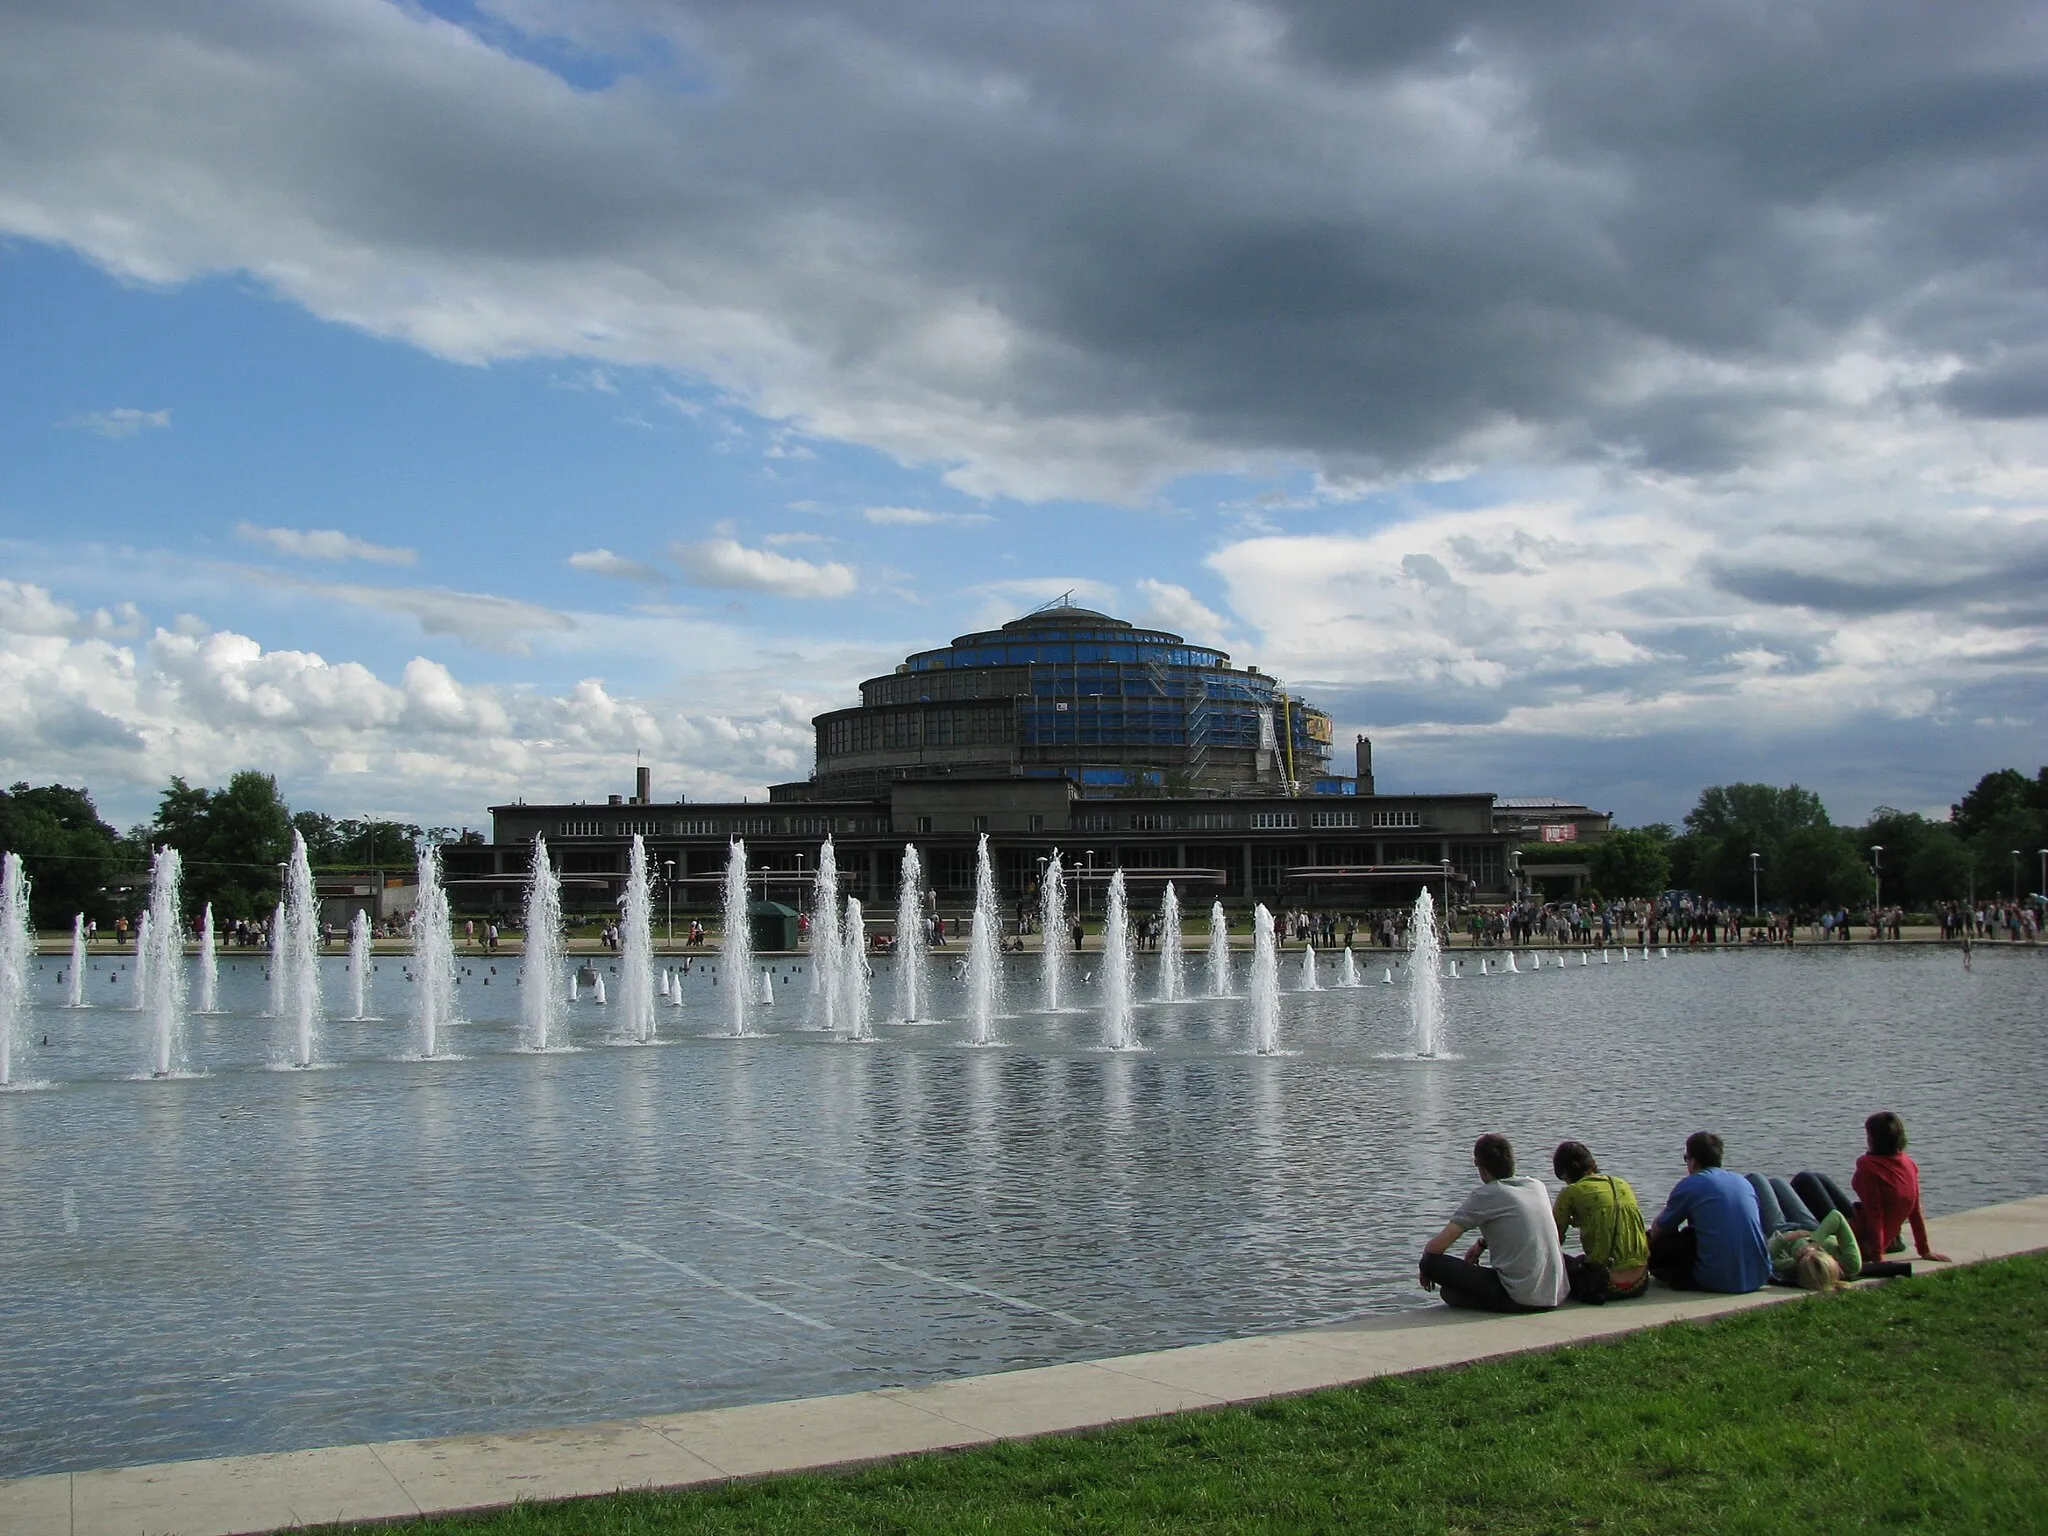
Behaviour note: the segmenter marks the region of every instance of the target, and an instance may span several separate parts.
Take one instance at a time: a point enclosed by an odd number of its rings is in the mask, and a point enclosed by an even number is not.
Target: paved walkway
[[[936,1385],[660,1416],[552,1430],[335,1447],[0,1481],[0,1531],[7,1536],[229,1536],[295,1525],[400,1517],[646,1487],[672,1487],[827,1467],[1056,1432],[1303,1391],[1603,1337],[1799,1299],[1801,1293],[1775,1290],[1737,1299],[1657,1291],[1642,1301],[1529,1316],[1480,1317],[1434,1308],[1319,1329],[958,1380]],[[2048,1247],[2048,1195],[1930,1222],[1936,1247],[1963,1263]]]

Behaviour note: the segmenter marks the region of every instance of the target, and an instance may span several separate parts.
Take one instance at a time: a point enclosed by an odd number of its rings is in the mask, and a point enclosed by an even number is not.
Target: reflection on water
[[[1210,998],[1138,1008],[1143,1053],[1105,1053],[1092,988],[1075,977],[1067,1014],[1036,1013],[1037,977],[1014,978],[999,1049],[968,1049],[956,968],[934,966],[933,1024],[878,1025],[879,1043],[857,1046],[801,1027],[796,1007],[763,1015],[770,1039],[725,1039],[710,967],[694,969],[656,1047],[605,1049],[612,1018],[589,1000],[567,1011],[573,1053],[521,1054],[515,962],[464,962],[449,1060],[411,1063],[410,991],[398,961],[378,961],[378,1022],[329,1016],[325,1071],[274,1071],[261,962],[224,956],[219,1015],[191,1021],[192,1080],[140,1081],[146,1031],[110,961],[95,962],[84,1011],[63,1008],[62,960],[48,959],[16,1070],[55,1088],[0,1096],[0,1474],[543,1424],[872,1387],[1281,1329],[1357,1312],[1427,1304],[1412,1282],[1412,1257],[1470,1182],[1469,1145],[1484,1130],[1506,1131],[1540,1175],[1556,1139],[1577,1136],[1653,1203],[1676,1178],[1686,1132],[1720,1129],[1736,1168],[1849,1170],[1866,1112],[1888,1106],[1906,1115],[1935,1211],[2041,1192],[2037,1170],[2010,1149],[2037,1144],[2048,1057],[2039,1026],[2043,955],[1983,951],[1968,975],[1948,952],[1735,952],[1447,982],[1449,1060],[1412,1060],[1406,989],[1376,985],[1282,997],[1283,1057],[1250,1055],[1242,1002]],[[324,978],[335,1003],[349,986],[337,960]]]

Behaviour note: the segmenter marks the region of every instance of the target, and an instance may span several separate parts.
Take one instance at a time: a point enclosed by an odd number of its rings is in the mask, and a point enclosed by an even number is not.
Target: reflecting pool
[[[1359,952],[1361,986],[1282,995],[1278,1055],[1253,1055],[1244,1000],[1204,997],[1137,1008],[1138,1052],[1105,1051],[1093,953],[1075,958],[1067,1012],[1043,1013],[1036,967],[1012,966],[993,1047],[969,1048],[958,957],[934,956],[930,1024],[891,1023],[892,961],[876,960],[873,1044],[808,1031],[809,974],[772,964],[775,1007],[754,1009],[755,1038],[730,1038],[717,967],[699,961],[658,1009],[658,1044],[607,1045],[609,1013],[581,993],[563,1053],[520,1052],[519,960],[464,960],[442,1059],[417,1061],[405,961],[378,959],[369,1021],[351,1023],[343,961],[326,960],[318,1068],[281,1071],[261,956],[222,955],[219,1013],[189,1020],[186,1078],[150,1079],[146,1021],[116,960],[95,959],[83,1009],[66,1008],[65,959],[44,959],[15,1074],[40,1084],[0,1095],[0,1475],[587,1420],[899,1384],[1290,1328],[1420,1304],[1411,1259],[1470,1182],[1469,1143],[1484,1130],[1506,1131],[1536,1174],[1560,1137],[1581,1138],[1653,1208],[1676,1177],[1685,1133],[1717,1128],[1737,1169],[1824,1168],[1845,1181],[1872,1108],[1902,1112],[1936,1212],[2042,1192],[2040,1106],[2048,1096],[2042,953],[1980,949],[1972,972],[1949,950],[1720,951],[1544,969],[1445,981],[1446,1056],[1413,1059],[1408,991],[1381,951]],[[1157,991],[1152,957],[1139,957],[1137,997]]]

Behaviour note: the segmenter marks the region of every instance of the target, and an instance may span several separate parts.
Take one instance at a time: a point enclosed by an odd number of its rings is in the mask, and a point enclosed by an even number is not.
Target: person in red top
[[[1868,1117],[1865,1123],[1868,1151],[1857,1160],[1851,1184],[1858,1201],[1851,1217],[1861,1252],[1878,1257],[1887,1253],[1904,1225],[1910,1224],[1918,1257],[1927,1261],[1946,1262],[1946,1256],[1931,1250],[1920,1202],[1919,1173],[1914,1160],[1906,1155],[1906,1135],[1902,1120],[1895,1112],[1879,1112]]]

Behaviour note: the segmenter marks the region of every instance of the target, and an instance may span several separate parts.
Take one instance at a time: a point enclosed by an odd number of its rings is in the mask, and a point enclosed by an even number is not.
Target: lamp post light
[[[1759,876],[1760,853],[1753,851],[1749,854],[1752,876],[1752,912],[1753,920],[1760,919]]]
[[[2013,902],[2018,903],[2018,885],[2019,881],[2018,870],[2018,864],[2020,857],[2020,850],[2011,850],[2012,864],[2012,876],[2011,885]]]
[[[1081,894],[1081,908],[1084,918],[1088,910],[1088,898],[1089,888],[1092,884],[1092,871],[1094,851],[1089,849],[1085,851],[1085,865],[1086,873]]]
[[[1882,845],[1872,845],[1871,849],[1874,889],[1873,903],[1875,909],[1881,909],[1882,904],[1881,893],[1881,855],[1883,851]]]
[[[2048,847],[2038,851],[2041,862],[2041,874],[2040,887],[2036,894],[2044,905],[2048,905]]]
[[[1520,902],[1520,889],[1519,882],[1521,853],[1520,849],[1509,849],[1507,855],[1510,878],[1510,902]]]
[[[1439,860],[1442,877],[1442,906],[1444,929],[1447,940],[1451,932],[1450,917],[1450,908],[1448,896],[1448,885],[1451,869],[1451,861],[1447,859]]]
[[[664,877],[666,944],[673,949],[673,891],[675,862],[671,859],[663,861]]]

